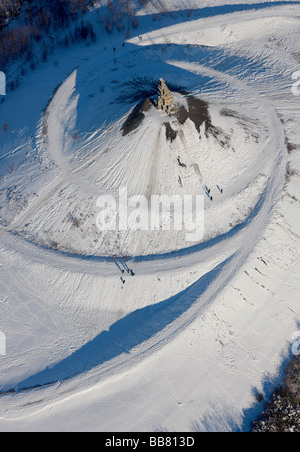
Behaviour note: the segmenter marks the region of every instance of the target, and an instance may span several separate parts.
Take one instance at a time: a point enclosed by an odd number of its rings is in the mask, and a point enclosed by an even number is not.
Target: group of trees
[[[0,27],[3,27],[7,21],[12,18],[17,16],[19,14],[20,8],[22,4],[26,0],[0,0]]]
[[[265,408],[263,412],[258,419],[253,422],[252,428],[252,432],[300,432],[300,364],[299,357],[295,356],[289,364],[285,372],[285,378],[281,385],[277,388],[272,396],[271,400],[266,403]]]
[[[5,70],[13,62],[20,58],[24,58],[32,64],[34,43],[40,41],[50,33],[54,33],[69,28],[70,24],[76,20],[87,11],[90,6],[94,3],[93,0],[18,0],[0,0],[0,40],[1,44],[0,49],[0,64],[1,70]],[[95,34],[90,24],[81,24],[75,27],[73,41],[76,42],[90,38],[95,40]],[[45,54],[53,48],[53,43],[47,45],[47,38],[42,50],[43,59],[45,58]],[[14,26],[9,26],[9,20],[19,15],[19,19]],[[22,15],[19,14],[22,6]]]
[[[84,13],[96,2],[93,0],[0,0],[0,40],[1,44],[0,51],[0,64],[1,70],[6,70],[11,63],[21,58],[26,60],[32,67],[36,65],[36,59],[33,55],[34,43],[43,40],[41,59],[45,61],[55,47],[65,47],[71,44],[87,40],[94,42],[96,38],[96,33],[90,23],[84,22]],[[99,9],[98,17],[100,26],[109,33],[116,29],[123,31],[129,36],[131,27],[138,27],[138,21],[135,9],[130,0],[108,0],[108,7]],[[12,17],[19,16],[18,20],[13,27],[7,25]],[[61,31],[59,38],[56,35]],[[50,37],[52,33],[56,38]],[[76,20],[77,24],[72,26]],[[19,13],[22,7],[22,14]]]

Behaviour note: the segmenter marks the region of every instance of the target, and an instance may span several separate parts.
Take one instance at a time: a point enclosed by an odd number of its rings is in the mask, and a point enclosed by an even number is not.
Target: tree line
[[[84,14],[95,4],[94,0],[22,0],[0,0],[0,40],[1,44],[0,51],[0,61],[1,69],[5,70],[9,64],[15,61],[22,56],[28,61],[32,61],[34,42],[39,42],[50,33],[56,33],[62,30],[64,31],[63,37],[56,40],[56,46],[64,46],[89,39],[93,42],[96,38],[96,33],[91,24],[84,22]],[[111,33],[116,27],[120,32],[131,27],[138,27],[136,12],[130,0],[109,0],[107,8],[98,14],[99,24],[105,28],[106,32]],[[47,53],[51,52],[54,43],[45,43],[42,52],[44,60]],[[10,27],[10,20],[19,15],[18,26]],[[68,30],[73,22],[77,21],[82,17],[80,24]],[[20,12],[22,7],[22,14]]]
[[[68,28],[71,22],[77,20],[79,16],[84,14],[92,4],[92,0],[44,0],[39,2],[36,0],[23,1],[25,0],[0,0],[0,15],[1,19],[0,26],[0,61],[1,69],[4,70],[12,63],[21,57],[25,57],[26,60],[31,62],[33,57],[33,49],[34,43],[42,40],[47,34]],[[75,41],[87,39],[90,34],[94,40],[95,36],[91,31],[91,26],[82,25],[75,27],[74,36]],[[19,14],[19,18],[17,23],[11,26],[11,19],[16,18]],[[45,43],[42,53],[45,57],[48,45]],[[22,7],[22,16],[20,13]],[[50,44],[48,51],[52,46]]]

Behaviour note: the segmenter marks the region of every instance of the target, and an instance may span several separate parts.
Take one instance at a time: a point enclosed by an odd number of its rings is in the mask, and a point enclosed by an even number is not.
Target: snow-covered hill
[[[138,12],[139,26],[123,46],[124,36],[116,31],[89,46],[80,45],[61,52],[25,77],[21,86],[7,97],[0,107],[0,178],[0,286],[1,330],[6,336],[7,355],[0,358],[1,386],[0,430],[82,430],[122,431],[145,430],[197,431],[246,429],[258,410],[255,391],[270,393],[298,322],[299,264],[299,97],[292,94],[293,76],[299,65],[299,5],[288,2],[214,2],[165,0],[152,2]],[[186,231],[140,231],[100,232],[97,226],[97,198],[105,193],[116,197],[121,187],[127,187],[128,195],[205,195],[205,232],[202,240],[192,244],[186,241]],[[141,114],[140,104],[153,94],[161,76],[172,87],[178,109],[185,108],[188,118],[184,121],[157,111],[154,106]],[[198,124],[189,112],[202,110],[203,120]],[[99,17],[99,8],[88,13],[91,22]],[[212,202],[205,193],[206,187],[211,188]],[[139,110],[139,122],[132,122],[132,117]],[[168,14],[157,14],[163,7]]]

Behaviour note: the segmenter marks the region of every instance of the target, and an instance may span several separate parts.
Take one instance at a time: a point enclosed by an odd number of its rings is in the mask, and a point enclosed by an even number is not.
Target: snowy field
[[[299,329],[300,194],[300,100],[292,77],[300,65],[300,3],[251,1],[154,0],[138,12],[139,26],[124,43],[124,36],[117,32],[102,35],[92,46],[79,45],[60,52],[25,77],[21,85],[0,104],[0,330],[6,337],[6,356],[0,356],[0,431],[184,431],[246,431],[263,406],[256,401],[258,392],[268,397],[279,377],[282,364],[290,354],[293,334]],[[100,232],[96,225],[98,196],[105,194],[117,196],[120,187],[126,187],[130,196],[201,194],[205,196],[205,232],[201,242],[187,243],[185,231]],[[161,76],[174,88],[176,103],[186,106],[189,95],[208,104],[209,121],[197,128],[192,120],[170,124],[177,133],[173,141],[167,139],[165,123],[168,117],[153,108],[146,112],[139,127],[125,135],[121,128],[136,105],[150,95]],[[125,286],[120,281],[122,265],[134,270],[135,277],[127,276]],[[98,9],[89,12],[89,20],[97,22]],[[163,8],[172,15],[152,16]],[[205,194],[205,186],[211,188],[213,202]]]

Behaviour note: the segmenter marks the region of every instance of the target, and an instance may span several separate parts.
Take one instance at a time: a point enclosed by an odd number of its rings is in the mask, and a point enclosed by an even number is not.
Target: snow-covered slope
[[[300,50],[298,40],[300,6],[283,3],[252,5],[216,2],[207,9],[202,2],[165,0],[165,9],[177,13],[153,18],[157,2],[148,5],[149,11],[140,11],[140,24],[135,36],[123,44],[123,37],[116,33],[89,47],[82,46],[55,56],[55,67],[51,61],[34,73],[0,106],[0,123],[9,125],[0,131],[1,149],[1,232],[0,328],[7,336],[7,355],[1,358],[1,389],[0,430],[164,430],[181,431],[246,429],[255,413],[255,391],[269,390],[298,323],[299,263],[299,97],[292,95],[292,75],[297,69]],[[205,186],[212,188],[213,202],[205,198],[205,235],[200,243],[186,243],[184,231],[102,233],[96,228],[97,198],[104,193],[116,196],[120,187],[127,186],[129,195],[176,194],[205,194]],[[168,141],[165,124],[170,118],[151,107],[137,128],[125,134],[121,128],[137,104],[149,96],[161,76],[174,88],[178,105],[187,105],[190,98],[206,102],[208,115],[199,130],[190,118],[183,123],[171,120],[177,138]],[[134,269],[135,277],[126,274],[126,285],[121,284],[122,269]]]
[[[262,196],[274,164],[273,155],[268,150],[271,125],[266,120],[264,106],[258,105],[255,97],[248,95],[247,106],[215,102],[208,106],[208,116],[199,127],[189,117],[182,125],[173,117],[158,112],[154,106],[144,114],[145,118],[134,130],[123,132],[122,126],[132,113],[115,119],[107,126],[108,117],[112,117],[126,84],[132,83],[132,93],[137,96],[135,86],[155,84],[155,75],[147,79],[149,60],[157,57],[154,51],[141,54],[137,78],[131,69],[127,75],[123,69],[114,72],[115,84],[123,82],[120,89],[109,90],[104,94],[97,90],[98,80],[90,82],[86,70],[73,72],[56,92],[44,114],[36,138],[40,155],[46,154],[60,173],[9,225],[9,229],[37,243],[72,253],[96,255],[145,255],[177,250],[187,247],[185,231],[140,232],[130,231],[120,232],[116,238],[116,232],[101,234],[96,227],[97,209],[97,197],[104,193],[118,197],[120,187],[126,187],[129,196],[142,195],[149,199],[153,195],[205,195],[206,187],[210,187],[214,200],[213,204],[206,196],[205,231],[204,242],[226,232],[245,220]],[[177,94],[178,108],[190,101],[200,110],[203,106],[197,104],[197,98],[182,96]],[[176,135],[175,139],[168,139],[166,127],[167,122]],[[105,111],[93,116],[97,104],[102,104]],[[175,79],[176,68],[172,65],[170,71]],[[221,195],[218,185],[227,189]],[[7,201],[7,219],[11,207]],[[87,92],[94,92],[92,102]],[[140,101],[146,95],[142,91]],[[40,177],[37,169],[36,179]],[[4,216],[5,204],[2,211]]]

